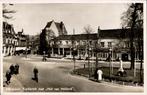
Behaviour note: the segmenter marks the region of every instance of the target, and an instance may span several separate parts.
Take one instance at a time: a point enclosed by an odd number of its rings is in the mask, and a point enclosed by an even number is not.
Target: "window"
[[[76,42],[75,40],[75,45],[80,45],[80,41],[78,39]]]
[[[98,45],[97,41],[94,41],[95,46],[97,43]]]
[[[74,41],[72,41],[72,44],[74,44]]]
[[[108,47],[112,47],[112,42],[108,42]]]
[[[66,41],[67,46],[68,45],[68,41]]]
[[[6,38],[4,38],[3,41],[4,45],[6,42]]]
[[[128,49],[129,45],[129,41],[125,41],[125,43],[124,47],[127,47]]]
[[[13,42],[13,39],[10,39],[10,44],[14,43]]]
[[[62,41],[60,41],[60,44],[62,44]]]
[[[83,45],[86,45],[86,41],[83,41]]]
[[[8,47],[6,47],[6,52],[5,50],[6,54],[8,51]]]
[[[3,46],[2,53],[4,53],[4,48]]]
[[[6,37],[5,41],[6,45],[8,43],[8,39]]]
[[[92,41],[89,41],[89,44],[92,45]]]
[[[14,45],[17,45],[15,43],[15,39],[13,42]]]
[[[104,42],[101,42],[101,47],[104,47]]]
[[[9,43],[9,38],[8,40],[8,45]]]

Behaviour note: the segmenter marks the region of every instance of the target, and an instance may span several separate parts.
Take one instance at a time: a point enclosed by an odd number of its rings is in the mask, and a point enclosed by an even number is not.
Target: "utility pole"
[[[111,63],[112,59],[112,49],[110,47],[109,52],[109,77],[111,77],[112,71],[112,61]]]
[[[98,42],[100,30],[100,26],[98,26],[97,37],[96,41],[97,39],[96,46],[96,67],[95,65],[96,69],[99,67],[98,64]]]
[[[75,70],[75,47],[74,42],[74,38],[72,36],[72,50],[73,48],[72,52],[73,56],[74,68],[74,72]],[[73,36],[75,33],[75,29],[73,29]]]
[[[89,52],[89,39],[88,42],[88,67],[89,77],[90,79],[90,65]],[[88,34],[88,36],[89,36],[89,35]]]

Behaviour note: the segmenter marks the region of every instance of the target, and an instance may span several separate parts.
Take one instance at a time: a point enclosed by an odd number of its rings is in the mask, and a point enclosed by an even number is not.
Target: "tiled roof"
[[[6,23],[8,22],[3,22],[3,30],[2,28],[3,33],[3,37],[11,37],[15,38],[15,34],[16,36],[13,25]]]
[[[94,40],[98,39],[98,37],[101,39],[116,39],[125,38],[129,38],[129,33],[132,31],[129,29],[111,29],[107,30],[100,30],[99,37],[97,33],[87,34],[83,34],[69,35],[61,35],[55,39],[62,40],[75,40],[73,39],[78,40],[85,40],[89,39],[90,40]],[[141,28],[141,31],[136,30],[134,32],[134,37],[137,37],[139,31],[140,32],[141,32],[142,38],[143,36],[143,31]]]
[[[9,30],[11,33],[11,34],[15,34],[14,27],[10,24],[6,23],[8,22],[3,22],[3,32],[5,32]]]
[[[128,29],[109,29],[105,30],[100,30],[99,37],[102,38],[121,38],[128,37],[129,31]]]
[[[56,38],[56,39],[61,40],[88,40],[86,39],[96,40],[97,38],[97,34],[78,34],[74,35],[61,35]]]
[[[54,22],[57,28],[59,32],[59,35],[61,33],[62,29],[62,25],[60,24],[63,24],[64,28],[63,26],[64,30],[63,32],[67,34],[67,31],[63,22],[61,20],[61,23],[57,22],[56,21],[55,23],[53,19],[52,21],[48,22],[46,26],[45,25],[45,29],[46,27],[50,27],[52,23]]]

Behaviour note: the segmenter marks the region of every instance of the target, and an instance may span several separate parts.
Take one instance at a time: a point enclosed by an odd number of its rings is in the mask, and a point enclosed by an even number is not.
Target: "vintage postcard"
[[[29,93],[33,92],[38,93],[60,93],[75,92],[90,93],[122,93],[122,92],[129,93],[144,93],[144,73],[145,53],[144,47],[145,18],[145,10],[146,4],[143,2],[116,2],[78,3],[71,2],[67,3],[66,2],[58,3],[19,3],[15,2],[15,3],[4,2],[1,4],[2,8],[2,48],[2,52],[1,56],[3,65],[2,70],[2,93],[15,93],[19,92],[24,93]]]

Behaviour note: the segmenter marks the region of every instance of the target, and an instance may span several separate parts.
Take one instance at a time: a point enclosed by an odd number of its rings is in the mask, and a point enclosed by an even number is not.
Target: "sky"
[[[75,34],[83,33],[84,31],[84,27],[89,26],[90,26],[96,34],[98,26],[100,26],[100,29],[112,29],[121,28],[121,20],[120,18],[123,12],[127,10],[128,4],[124,3],[79,3],[52,3],[52,4],[47,3],[41,4],[14,4],[14,5],[10,7],[8,6],[9,10],[10,9],[16,10],[16,13],[12,14],[13,18],[7,22],[12,23],[16,32],[21,31],[23,27],[23,29],[25,34],[34,35],[35,35],[42,32],[40,31],[46,26],[47,22],[49,22],[53,20],[56,22],[60,22],[63,21],[67,30],[68,34],[72,34],[73,33],[73,29],[75,29]]]

